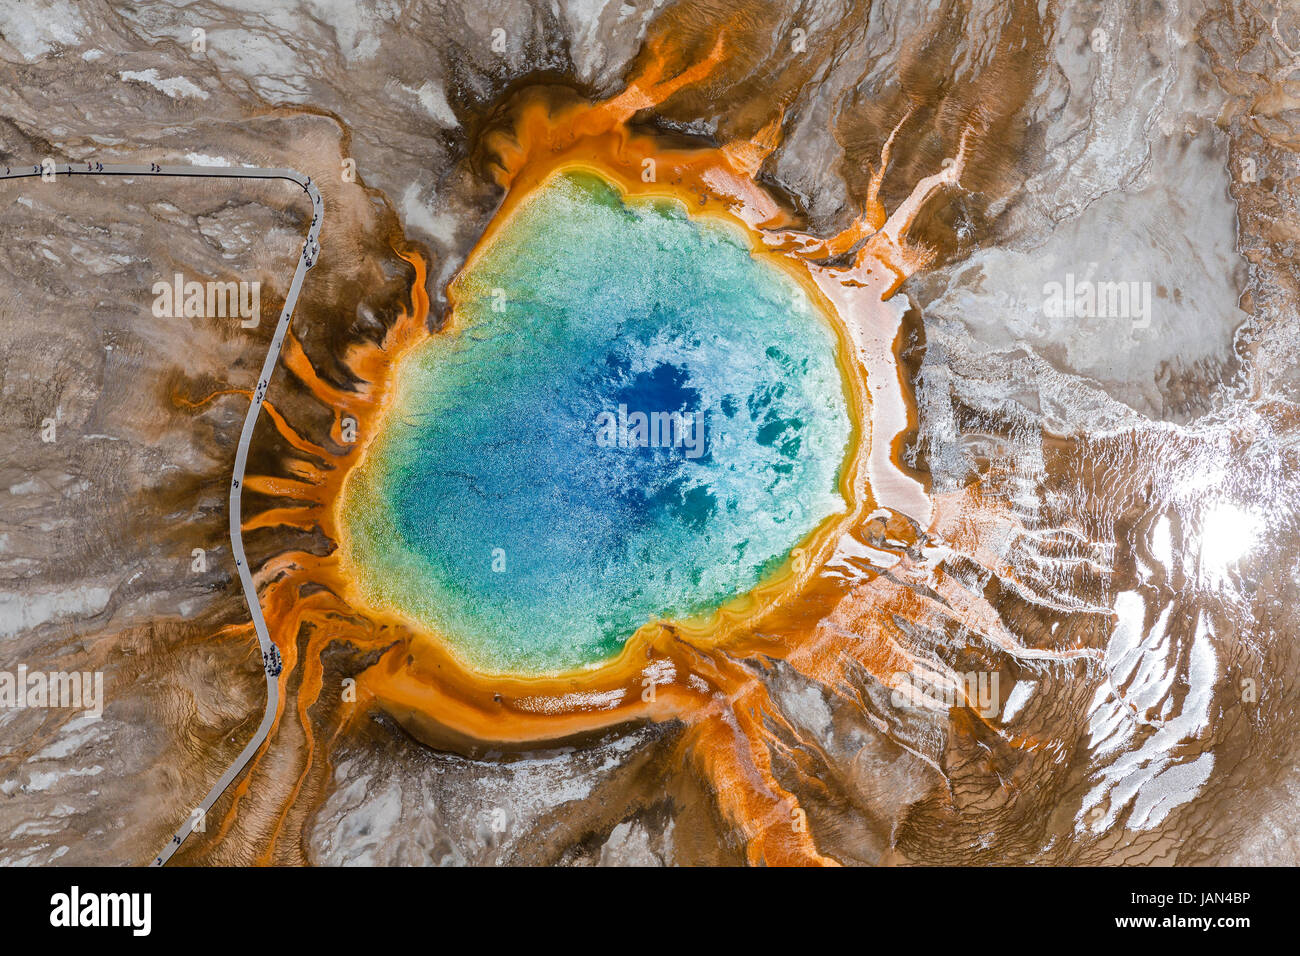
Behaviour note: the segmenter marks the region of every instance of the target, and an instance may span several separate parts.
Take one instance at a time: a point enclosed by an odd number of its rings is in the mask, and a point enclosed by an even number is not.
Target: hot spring
[[[392,401],[346,483],[339,507],[344,559],[364,600],[438,639],[461,661],[479,672],[535,676],[588,668],[614,657],[638,629],[652,622],[700,621],[772,576],[820,525],[848,509],[839,481],[855,436],[835,321],[790,273],[754,251],[743,227],[690,215],[682,203],[665,198],[628,198],[594,171],[566,171],[553,176],[522,201],[473,256],[452,285],[453,311],[446,328],[409,351],[398,365]]]

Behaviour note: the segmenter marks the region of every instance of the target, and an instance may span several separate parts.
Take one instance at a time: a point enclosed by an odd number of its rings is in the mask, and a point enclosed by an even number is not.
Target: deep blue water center
[[[698,618],[757,585],[822,521],[845,508],[837,483],[852,431],[833,330],[795,281],[752,254],[741,231],[692,219],[675,202],[623,201],[614,187],[594,175],[569,172],[537,189],[457,279],[453,325],[407,355],[397,373],[398,393],[363,461],[347,479],[343,501],[346,550],[365,598],[436,632],[466,664],[485,672],[539,674],[595,665],[616,654],[638,628],[650,621]]]

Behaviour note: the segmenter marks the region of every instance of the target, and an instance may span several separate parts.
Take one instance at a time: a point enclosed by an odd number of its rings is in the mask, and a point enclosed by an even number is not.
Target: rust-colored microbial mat
[[[268,739],[173,857],[186,864],[1186,864],[1300,861],[1295,804],[1296,448],[1295,104],[1300,23],[1282,7],[1206,3],[1146,9],[1031,3],[674,3],[455,4],[314,12],[309,25],[213,4],[212,51],[161,49],[155,37],[189,31],[164,4],[124,18],[97,1],[59,31],[19,30],[0,13],[0,57],[15,93],[0,138],[5,157],[300,169],[324,197],[324,225],[250,445],[239,522],[275,654],[263,659],[230,559],[225,497],[241,423],[312,214],[277,181],[133,182],[128,202],[85,179],[27,193],[6,212],[0,311],[7,334],[0,431],[10,444],[0,536],[0,631],[26,673],[77,669],[106,678],[102,721],[44,705],[2,710],[4,862],[149,862],[251,737],[270,673],[280,692]],[[157,307],[154,280],[257,288],[258,316]],[[72,272],[101,283],[90,318],[62,318],[68,301],[92,301]]]

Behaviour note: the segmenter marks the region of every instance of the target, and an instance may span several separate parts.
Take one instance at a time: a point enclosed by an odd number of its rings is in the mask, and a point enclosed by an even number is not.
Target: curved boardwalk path
[[[313,266],[319,254],[319,235],[323,219],[323,201],[312,179],[295,170],[249,167],[111,164],[84,162],[4,167],[3,179],[77,176],[108,177],[154,177],[284,179],[299,185],[312,203],[311,224],[262,368],[238,443],[229,496],[229,523],[232,551],[262,653],[267,685],[267,700],[263,718],[254,735],[150,865],[163,866],[265,742],[274,721],[279,701],[280,655],[269,636],[253,579],[246,560],[241,527],[241,495],[249,445],[307,270]]]

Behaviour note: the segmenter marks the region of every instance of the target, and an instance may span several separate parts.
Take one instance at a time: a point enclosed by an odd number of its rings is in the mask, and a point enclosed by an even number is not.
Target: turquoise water
[[[343,511],[360,586],[369,601],[390,606],[444,636],[461,658],[482,671],[533,674],[583,667],[611,657],[647,620],[691,618],[752,589],[823,519],[846,508],[837,486],[851,431],[834,335],[795,281],[752,256],[741,233],[690,219],[676,203],[622,202],[614,188],[595,176],[572,174],[555,178],[519,209],[488,250],[459,279],[455,327],[417,348],[403,361],[395,404],[363,462],[346,483]]]

